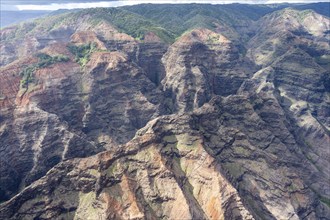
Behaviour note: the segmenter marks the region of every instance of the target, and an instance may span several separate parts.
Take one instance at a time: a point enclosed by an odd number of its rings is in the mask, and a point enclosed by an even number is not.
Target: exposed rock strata
[[[329,219],[330,175],[329,130],[330,126],[329,71],[325,62],[329,53],[329,19],[314,12],[285,9],[265,16],[256,22],[246,21],[242,27],[225,25],[226,38],[218,25],[214,30],[199,28],[186,32],[171,45],[164,43],[157,33],[147,32],[142,41],[120,32],[105,20],[94,25],[93,14],[84,14],[82,22],[63,21],[58,18],[39,24],[27,24],[2,30],[1,34],[6,39],[32,27],[23,40],[19,37],[1,43],[1,48],[0,106],[0,157],[0,182],[0,219],[297,219]],[[20,73],[25,67],[37,64],[36,52],[67,56],[70,61],[57,63],[36,70],[26,87],[22,86]],[[96,46],[85,65],[80,65],[67,47],[91,44]],[[228,37],[229,32],[244,35],[244,39]],[[50,23],[53,30],[46,32],[42,29]],[[252,33],[251,39],[245,45],[243,40]],[[24,42],[24,47],[12,46]],[[314,28],[313,23],[321,24]]]

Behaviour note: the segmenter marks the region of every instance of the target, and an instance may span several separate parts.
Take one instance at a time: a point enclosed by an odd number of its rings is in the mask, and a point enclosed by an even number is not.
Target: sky
[[[156,4],[169,3],[177,4],[188,3],[198,3],[221,4],[237,3],[258,4],[265,4],[282,3],[286,2],[291,3],[299,3],[324,2],[329,2],[330,0],[117,0],[119,1],[113,0],[114,1],[108,0],[0,0],[1,4],[1,10],[48,10],[69,9],[82,8],[105,7],[116,7],[126,5],[130,5],[146,3],[152,3]]]

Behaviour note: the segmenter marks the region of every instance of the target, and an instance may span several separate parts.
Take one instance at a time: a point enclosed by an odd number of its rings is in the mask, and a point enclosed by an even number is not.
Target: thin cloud
[[[16,5],[19,11],[20,10],[47,10],[70,9],[75,9],[79,8],[81,9],[85,8],[106,7],[116,7],[128,5],[144,4],[148,3],[159,4],[178,4],[197,3],[220,4],[225,4],[237,2],[238,1],[232,0],[225,0],[221,1],[209,0],[201,0],[197,1],[187,0],[160,0],[156,1],[144,0],[125,0],[123,1],[105,1],[97,2],[75,3],[53,3],[46,5],[38,5],[28,4]],[[254,1],[249,1],[249,3],[252,3],[256,1]],[[243,1],[246,2],[248,1]]]
[[[28,5],[30,4],[24,5],[16,5],[17,9],[20,10],[50,10],[69,9],[77,9],[77,8],[81,9],[86,8],[105,7],[116,7],[126,5],[119,2],[93,2],[91,3],[62,3],[64,4],[53,3],[46,5]]]
[[[307,0],[156,0],[132,0],[110,1],[97,1],[89,0],[89,2],[85,2],[84,0],[80,0],[82,2],[77,2],[79,0],[69,3],[64,3],[70,1],[64,0],[63,3],[56,3],[44,4],[44,1],[36,1],[28,1],[24,4],[20,4],[13,6],[11,4],[12,10],[18,9],[19,10],[48,10],[71,9],[75,9],[80,8],[78,9],[101,7],[116,7],[128,5],[132,5],[148,3],[159,4],[184,4],[191,3],[224,4],[236,3],[257,4],[262,4],[285,3],[304,3],[319,2],[321,1]],[[30,4],[35,2],[37,4]],[[23,1],[19,1],[20,3]]]

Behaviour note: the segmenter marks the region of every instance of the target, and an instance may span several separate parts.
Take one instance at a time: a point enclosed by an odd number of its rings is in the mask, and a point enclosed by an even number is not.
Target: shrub
[[[43,68],[51,65],[55,63],[62,62],[66,62],[70,59],[67,56],[63,55],[51,56],[47,54],[41,53],[40,53],[36,55],[39,59],[37,66],[40,68]]]
[[[34,64],[32,64],[24,68],[19,74],[22,78],[20,82],[22,88],[27,88],[28,84],[33,82],[34,80],[33,74],[37,69],[44,68],[51,65],[55,63],[61,62],[65,62],[69,61],[69,57],[62,55],[51,56],[47,54],[43,53],[40,53],[36,55],[38,58],[38,63]]]
[[[87,43],[89,44],[79,45],[80,46],[72,45],[68,45],[68,48],[71,53],[75,56],[75,62],[79,63],[81,67],[84,67],[88,62],[92,53],[98,50],[96,44],[94,43]]]

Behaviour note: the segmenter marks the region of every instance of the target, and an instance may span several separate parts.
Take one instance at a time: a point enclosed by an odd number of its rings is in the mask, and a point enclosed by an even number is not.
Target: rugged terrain
[[[330,219],[330,50],[329,46],[330,20],[322,8],[330,7],[328,3],[304,5],[272,5],[143,5],[119,8],[91,9],[57,14],[29,22],[1,29],[0,126],[0,219],[316,219]]]

